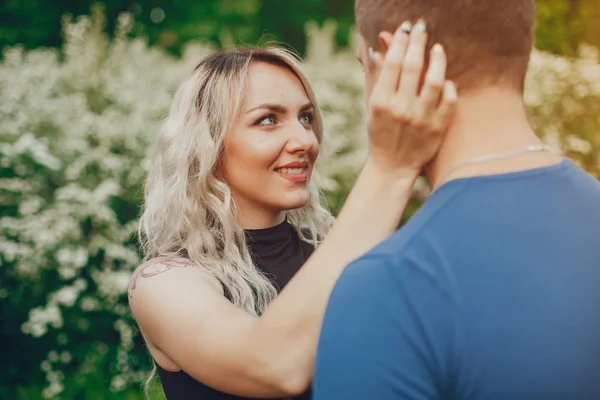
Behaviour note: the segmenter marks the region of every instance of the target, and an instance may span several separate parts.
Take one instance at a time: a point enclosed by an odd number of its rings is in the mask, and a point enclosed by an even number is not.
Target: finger
[[[408,46],[408,34],[405,32],[410,31],[410,22],[405,22],[396,30],[391,44],[384,58],[380,73],[374,88],[374,92],[386,98],[390,97],[395,93],[402,69],[406,51]]]
[[[457,98],[457,92],[456,87],[453,82],[447,80],[444,84],[444,88],[441,103],[435,113],[434,120],[434,129],[438,131],[445,131],[450,123],[452,117],[456,106]]]
[[[441,97],[444,90],[447,61],[443,48],[440,44],[436,44],[432,47],[429,65],[424,84],[417,102],[417,109],[416,113],[418,118],[425,120],[432,118],[435,111],[438,106]]]
[[[369,59],[371,64],[370,68],[372,69],[374,77],[375,82],[377,82],[383,65],[384,59],[383,55],[378,52],[374,52],[371,47],[369,53]]]
[[[425,23],[423,21],[419,21],[412,30],[410,36],[410,42],[407,49],[400,81],[400,85],[397,94],[396,92],[398,110],[406,113],[414,106],[417,95],[417,91],[420,80],[424,62],[425,49],[427,38]]]

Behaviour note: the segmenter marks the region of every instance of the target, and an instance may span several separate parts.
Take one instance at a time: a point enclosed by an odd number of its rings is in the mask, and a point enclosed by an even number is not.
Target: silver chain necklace
[[[440,184],[438,187],[445,182],[446,178],[453,172],[457,169],[466,165],[484,162],[494,160],[507,158],[512,157],[523,154],[535,152],[551,151],[551,147],[547,145],[529,145],[525,147],[520,149],[519,149],[501,153],[496,153],[475,157],[458,163],[453,165],[444,175],[442,180],[440,180]]]

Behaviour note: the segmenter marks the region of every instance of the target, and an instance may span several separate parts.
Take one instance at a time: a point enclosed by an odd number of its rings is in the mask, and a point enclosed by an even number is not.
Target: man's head
[[[522,91],[534,38],[535,10],[535,0],[355,0],[355,12],[357,28],[360,35],[358,53],[360,59],[365,63],[368,48],[383,51],[381,32],[394,32],[403,21],[415,23],[422,18],[427,25],[429,46],[435,43],[443,44],[448,60],[447,78],[455,82],[460,92],[482,89],[491,85],[496,85]],[[366,68],[367,92],[371,91],[369,83],[374,79]]]

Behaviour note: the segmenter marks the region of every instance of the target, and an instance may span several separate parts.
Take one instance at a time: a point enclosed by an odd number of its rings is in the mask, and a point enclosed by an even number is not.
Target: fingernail
[[[411,30],[412,26],[412,24],[408,21],[406,21],[402,23],[399,29],[402,32],[406,34],[409,34]]]
[[[425,23],[421,20],[419,21],[418,21],[414,28],[417,31],[422,33],[426,32],[426,27]]]
[[[457,91],[456,87],[452,81],[446,81],[445,86],[446,94],[448,99],[452,100],[456,100],[457,96]]]
[[[372,47],[369,47],[368,50],[368,56],[371,62],[375,61],[374,51]]]
[[[432,51],[436,54],[442,54],[443,52],[443,46],[441,44],[437,43],[433,46]]]

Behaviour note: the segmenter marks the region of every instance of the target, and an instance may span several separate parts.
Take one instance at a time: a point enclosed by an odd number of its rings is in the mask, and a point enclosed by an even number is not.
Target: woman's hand
[[[446,66],[446,57],[442,46],[438,44],[432,47],[429,65],[420,94],[419,89],[424,63],[427,36],[424,23],[418,23],[409,34],[404,31],[409,24],[404,23],[396,32],[384,57],[377,53],[370,52],[372,57],[370,61],[376,64],[378,75],[371,94],[368,112],[368,126],[370,147],[368,163],[387,173],[398,173],[418,176],[423,168],[436,154],[442,142],[451,118],[457,96],[455,87],[452,82],[445,80]]]

